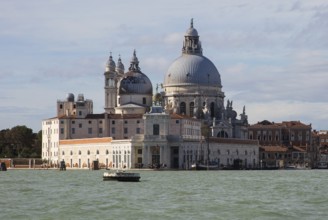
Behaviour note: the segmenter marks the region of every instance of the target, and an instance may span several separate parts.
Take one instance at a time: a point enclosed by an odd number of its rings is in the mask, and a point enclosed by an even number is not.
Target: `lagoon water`
[[[140,171],[141,182],[130,182],[102,181],[103,171],[83,171],[71,170],[66,171],[50,170],[9,170],[5,172],[0,172],[0,219],[123,219],[328,219],[328,170],[286,170],[264,171]]]

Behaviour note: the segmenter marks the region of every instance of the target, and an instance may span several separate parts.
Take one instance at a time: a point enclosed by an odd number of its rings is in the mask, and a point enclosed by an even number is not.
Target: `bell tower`
[[[110,54],[109,59],[107,62],[104,74],[105,78],[105,85],[104,89],[105,93],[105,106],[104,108],[106,113],[111,114],[115,113],[115,108],[117,105],[116,101],[117,99],[117,75],[115,70],[116,68],[115,62],[113,61],[111,53]]]

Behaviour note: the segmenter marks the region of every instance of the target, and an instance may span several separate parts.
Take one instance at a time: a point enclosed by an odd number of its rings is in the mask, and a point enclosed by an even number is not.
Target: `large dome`
[[[173,62],[170,66],[165,76],[164,83],[165,87],[173,86],[194,85],[217,86],[222,87],[221,82],[220,75],[217,69],[213,63],[207,58],[201,55],[187,54],[183,54]]]

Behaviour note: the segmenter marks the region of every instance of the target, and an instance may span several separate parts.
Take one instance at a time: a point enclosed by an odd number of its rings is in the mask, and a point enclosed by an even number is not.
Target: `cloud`
[[[71,92],[75,94],[84,93],[86,97],[94,100],[94,113],[103,112],[103,73],[110,51],[116,62],[120,54],[127,70],[134,49],[136,49],[142,71],[148,75],[154,85],[161,82],[170,64],[180,55],[185,32],[189,27],[191,18],[194,18],[194,26],[198,31],[205,56],[212,60],[220,72],[226,99],[232,99],[239,112],[246,103],[250,120],[254,122],[264,120],[286,120],[291,119],[312,121],[316,127],[324,128],[327,117],[325,111],[327,107],[326,85],[327,79],[328,15],[326,1],[266,1],[256,0],[248,2],[223,0],[219,1],[206,0],[160,1],[155,4],[150,0],[144,0],[137,4],[133,0],[112,2],[103,0],[92,2],[81,0],[73,0],[68,2],[63,0],[47,1],[30,0],[25,2],[9,1],[1,1],[0,14],[0,93],[3,101],[0,107],[11,115],[15,107],[17,117],[10,116],[10,121],[1,117],[2,126],[21,123],[32,124],[36,129],[40,128],[40,119],[54,116],[56,100]],[[26,105],[32,111],[26,116]]]

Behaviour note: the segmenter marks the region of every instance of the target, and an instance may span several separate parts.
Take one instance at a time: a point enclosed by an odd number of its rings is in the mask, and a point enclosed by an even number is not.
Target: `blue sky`
[[[125,67],[128,67],[134,49],[136,49],[141,69],[151,80],[154,86],[163,82],[164,76],[171,63],[180,56],[184,34],[190,24],[190,19],[194,17],[194,26],[198,31],[203,48],[203,54],[215,64],[220,73],[226,99],[233,100],[233,107],[240,114],[244,105],[251,124],[264,120],[277,122],[293,120],[299,120],[317,130],[328,129],[328,2],[324,0],[298,1],[294,0],[277,0],[273,1],[253,0],[167,0],[163,1],[143,0],[138,1],[130,0],[121,1],[107,0],[50,0],[46,1],[38,0],[21,1],[17,0],[1,0],[0,5],[0,130],[23,124],[37,132],[41,129],[41,120],[56,116],[56,102],[66,98],[67,93],[84,94],[85,98],[92,99],[94,103],[94,113],[102,113],[104,105],[103,74],[108,57],[111,51],[116,62],[120,54]]]

